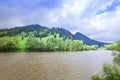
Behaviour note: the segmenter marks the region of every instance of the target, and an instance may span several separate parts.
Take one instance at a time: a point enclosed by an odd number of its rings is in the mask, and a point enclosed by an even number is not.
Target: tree
[[[83,41],[75,40],[74,39],[71,43],[71,50],[74,51],[79,51],[83,50]]]
[[[1,45],[0,46],[0,51],[16,51],[20,48],[12,41],[0,41]]]
[[[118,42],[119,43],[116,43],[115,47],[114,45],[114,50],[120,51],[120,42]]]
[[[66,51],[71,51],[71,44],[72,40],[67,39],[66,41],[65,39],[66,47]]]
[[[43,41],[38,38],[28,38],[27,42],[26,43],[27,49],[31,51],[33,50],[40,51],[44,51],[45,46],[43,42],[41,42]]]

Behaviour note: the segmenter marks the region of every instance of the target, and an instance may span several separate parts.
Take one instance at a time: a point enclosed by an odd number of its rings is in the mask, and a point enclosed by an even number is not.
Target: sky
[[[72,32],[72,33],[79,32],[80,32],[95,40],[106,42],[114,42],[120,40],[120,0],[1,0],[0,3],[0,27],[1,29],[6,28],[10,28],[27,25],[34,24],[39,24],[43,26],[52,27],[61,27],[66,29]]]

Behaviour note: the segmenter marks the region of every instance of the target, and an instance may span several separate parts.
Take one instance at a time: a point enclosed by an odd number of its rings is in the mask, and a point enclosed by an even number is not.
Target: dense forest
[[[91,50],[95,50],[99,47],[107,43],[105,43],[96,41],[89,38],[80,33],[77,33],[74,35],[70,32],[62,28],[48,28],[43,26],[37,25],[28,25],[26,26],[13,28],[11,29],[4,29],[0,30],[0,51],[4,52],[5,51],[76,51]]]

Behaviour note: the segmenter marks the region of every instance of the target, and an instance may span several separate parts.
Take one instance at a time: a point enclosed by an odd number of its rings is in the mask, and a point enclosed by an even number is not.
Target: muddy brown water
[[[91,51],[73,52],[39,52],[21,53],[15,52],[17,53],[0,53],[0,80],[91,80],[91,76],[96,73],[100,72],[102,68],[102,64],[105,62],[112,63],[113,56],[111,55],[112,53],[112,51],[98,50],[96,51]]]

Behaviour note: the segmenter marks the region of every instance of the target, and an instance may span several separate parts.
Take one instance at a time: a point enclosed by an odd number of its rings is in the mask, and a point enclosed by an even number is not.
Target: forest
[[[99,47],[96,45],[94,45],[90,46],[83,43],[84,42],[79,40],[75,40],[67,39],[65,40],[61,37],[59,37],[59,34],[56,34],[56,36],[50,35],[46,37],[42,38],[37,38],[33,36],[30,35],[29,37],[19,36],[22,35],[23,35],[23,33],[15,36],[10,36],[12,37],[7,36],[0,38],[0,51],[4,51],[2,52],[7,51],[76,51],[91,50],[95,50]]]
[[[18,27],[11,29],[6,29],[0,30],[0,51],[3,52],[19,52],[36,51],[77,51],[90,50],[94,50],[98,49],[98,45],[97,44],[93,44],[89,45],[84,42],[84,40],[74,39],[73,34],[68,31],[62,28],[54,28],[50,29],[46,27],[42,27],[39,25],[30,25],[28,26],[22,27]]]

